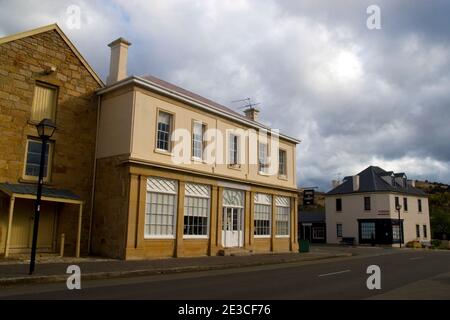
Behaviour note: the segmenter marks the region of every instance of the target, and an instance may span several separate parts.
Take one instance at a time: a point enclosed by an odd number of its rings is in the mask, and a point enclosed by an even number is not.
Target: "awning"
[[[45,201],[61,202],[68,203],[81,204],[82,202],[81,198],[77,195],[69,190],[61,189],[56,189],[43,186],[42,189],[42,195],[41,199]],[[13,197],[19,198],[36,199],[37,188],[37,184],[20,184],[0,183],[0,190],[10,196],[15,196]]]
[[[10,197],[10,202],[8,216],[8,223],[6,233],[6,237],[4,254],[7,258],[9,254],[9,248],[12,230],[12,224],[14,212],[15,199],[28,199],[35,200],[37,196],[37,184],[20,184],[0,183],[0,191],[4,193]],[[45,201],[65,203],[79,205],[78,222],[76,245],[76,257],[80,256],[81,231],[82,221],[83,202],[79,196],[68,190],[51,188],[44,186],[43,185],[42,190],[41,200]]]

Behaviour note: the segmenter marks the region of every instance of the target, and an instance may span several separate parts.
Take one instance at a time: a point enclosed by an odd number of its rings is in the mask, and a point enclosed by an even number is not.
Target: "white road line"
[[[425,258],[423,257],[412,257],[414,258],[410,258],[410,260],[417,260]]]
[[[339,271],[335,272],[329,273],[318,275],[318,277],[322,277],[327,276],[339,274],[350,272],[351,270],[348,269],[348,270]]]

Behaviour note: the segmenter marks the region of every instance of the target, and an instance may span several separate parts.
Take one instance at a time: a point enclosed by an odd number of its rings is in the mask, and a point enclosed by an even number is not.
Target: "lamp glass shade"
[[[37,128],[38,134],[41,138],[42,139],[47,139],[51,137],[56,129],[56,127],[52,120],[48,119],[44,119],[36,126]]]

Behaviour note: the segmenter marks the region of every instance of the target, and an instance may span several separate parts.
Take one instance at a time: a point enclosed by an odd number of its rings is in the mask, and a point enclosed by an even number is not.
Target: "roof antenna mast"
[[[245,104],[238,108],[239,109],[250,109],[255,107],[261,103],[253,103],[251,102],[251,98],[247,97],[248,98],[237,100],[231,101],[231,103],[245,102],[243,103]]]

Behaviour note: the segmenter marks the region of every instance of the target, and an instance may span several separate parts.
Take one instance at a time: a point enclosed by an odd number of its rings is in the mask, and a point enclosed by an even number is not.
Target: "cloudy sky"
[[[410,177],[450,183],[450,2],[434,0],[373,0],[369,1],[269,0],[178,0],[46,1],[0,0],[0,36],[57,22],[103,79],[106,78],[109,61],[108,43],[121,35],[133,43],[129,53],[129,74],[152,74],[234,108],[232,100],[248,97],[260,103],[262,122],[302,140],[298,148],[298,185],[303,186],[316,186],[328,191],[332,179],[354,174],[370,165],[377,165],[387,170],[404,171]],[[367,29],[367,7],[373,4],[380,6],[381,29]],[[80,9],[80,29],[74,28],[67,10],[73,4]]]

